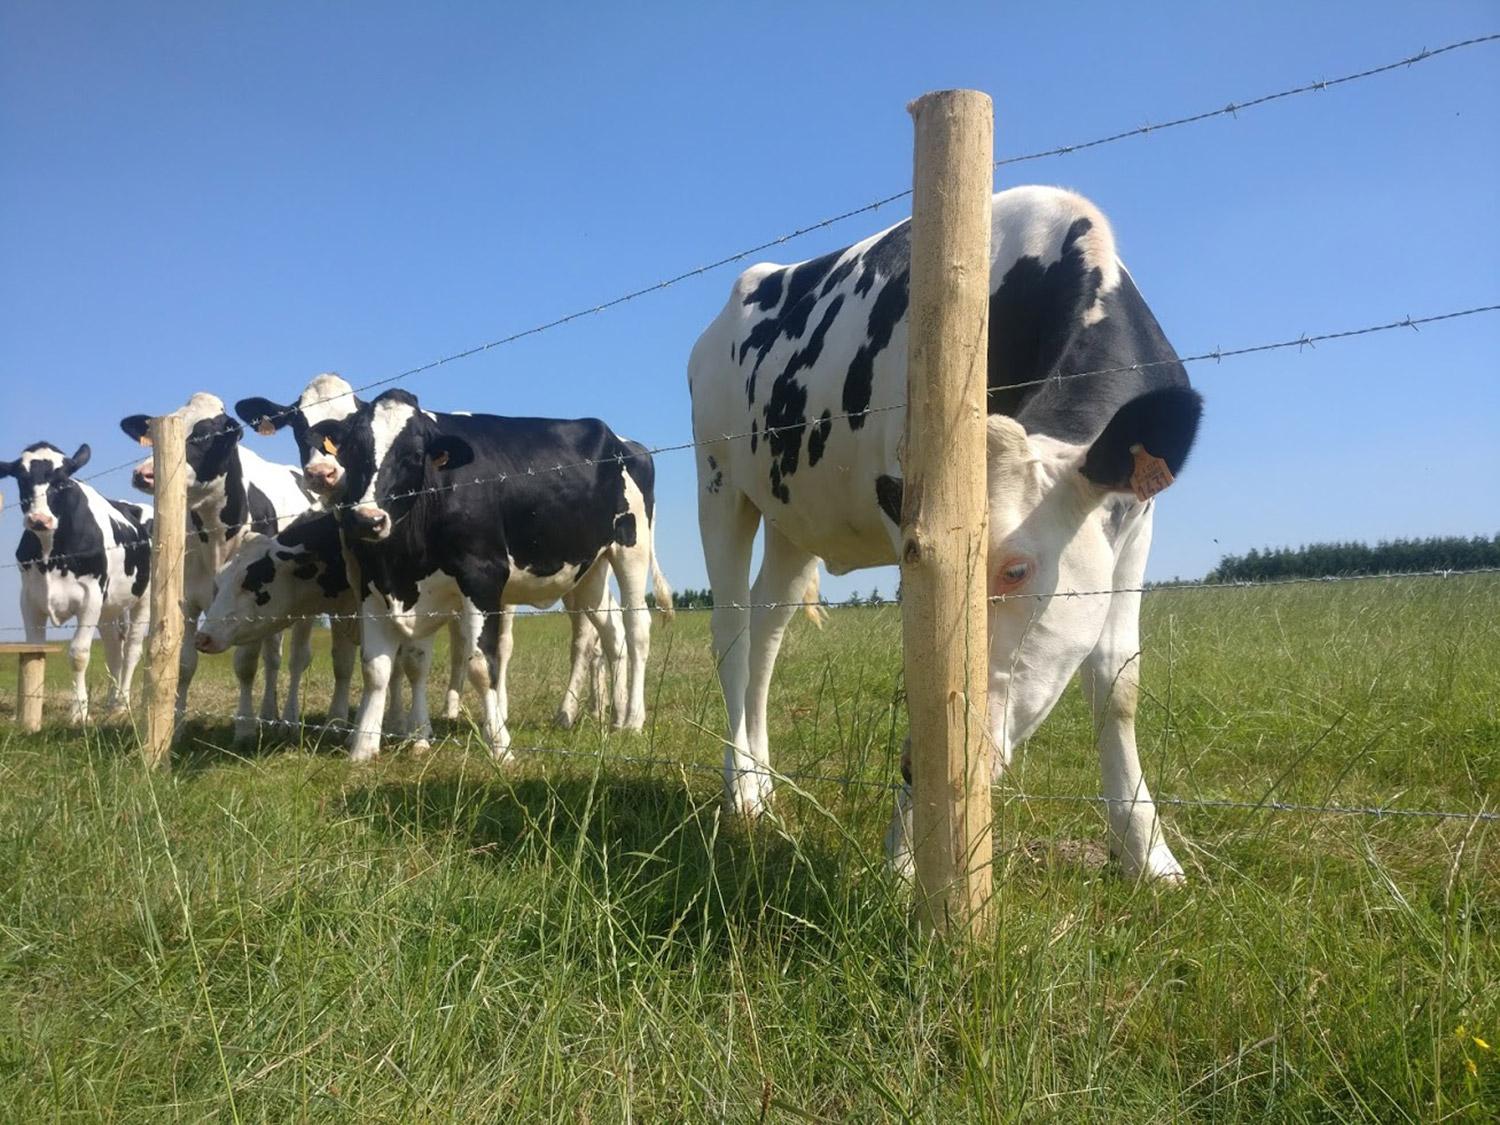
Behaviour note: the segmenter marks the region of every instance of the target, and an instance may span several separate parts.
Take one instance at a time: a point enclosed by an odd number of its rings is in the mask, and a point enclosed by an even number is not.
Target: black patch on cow
[[[292,551],[282,550],[278,550],[274,552],[276,558],[280,561],[291,561],[297,557],[297,553]]]
[[[819,298],[814,290],[828,274],[844,251],[836,251],[767,276],[785,275],[785,298],[778,312],[762,319],[751,327],[740,347],[739,360],[742,365],[749,351],[753,349],[758,354],[746,381],[747,400],[752,407],[755,403],[756,378],[761,364],[779,337],[798,339],[805,333],[808,320]]]
[[[758,428],[757,421],[752,418],[750,438],[750,449],[753,455],[757,450],[758,442]]]
[[[773,270],[764,277],[753,292],[744,299],[743,304],[747,306],[756,305],[763,311],[768,311],[775,307],[780,301],[782,293],[784,270]]]
[[[808,439],[808,466],[813,468],[821,459],[826,447],[826,443],[832,431],[832,424],[830,412],[825,409],[817,423],[813,427]]]
[[[902,480],[882,473],[875,479],[875,493],[878,505],[894,525],[900,526],[904,491],[904,484]]]
[[[905,220],[888,231],[860,257],[861,274],[854,286],[856,294],[863,296],[867,294],[879,279],[893,277],[899,272],[908,272],[910,259],[910,220]]]
[[[806,427],[807,388],[796,378],[802,370],[812,367],[821,353],[827,332],[837,317],[844,302],[843,294],[831,300],[803,347],[793,353],[781,375],[773,383],[769,400],[764,409],[767,443],[771,458],[770,479],[772,493],[785,504],[790,502],[790,494],[786,482],[796,472],[800,458],[803,433]]]
[[[270,602],[269,587],[275,579],[276,573],[275,563],[268,552],[256,559],[246,567],[242,588],[253,595],[257,606],[263,606]]]
[[[873,390],[875,357],[890,344],[896,326],[906,314],[909,301],[909,267],[889,279],[877,294],[871,308],[866,342],[860,346],[851,362],[843,387],[841,404],[848,417],[850,429],[856,431],[863,427]],[[874,274],[868,272],[862,275],[856,289]]]
[[[634,514],[626,512],[616,519],[614,537],[616,542],[625,547],[630,547],[635,545],[637,538],[636,518]]]
[[[126,519],[126,526],[112,521],[113,538],[123,557],[123,571],[131,580],[131,595],[139,598],[148,589],[150,578],[151,540],[153,520],[144,518],[145,509],[140,505],[116,500],[109,500],[110,505]]]
[[[270,499],[252,482],[247,482],[246,489],[251,530],[261,534],[273,535],[279,530],[277,513]]]
[[[293,550],[277,553],[298,560],[293,569],[293,576],[301,580],[316,579],[325,598],[333,601],[350,589],[337,519],[331,512],[313,511],[301,515],[276,537],[276,542]]]
[[[208,532],[201,518],[196,511],[190,511],[189,514],[190,523],[200,542],[207,543],[209,540]]]

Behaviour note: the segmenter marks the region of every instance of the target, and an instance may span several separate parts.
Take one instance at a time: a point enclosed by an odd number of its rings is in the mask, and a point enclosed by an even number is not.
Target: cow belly
[[[45,596],[47,616],[52,626],[58,626],[76,616],[82,609],[91,593],[90,586],[85,580],[71,577],[53,576],[47,582]]]
[[[465,601],[456,579],[443,573],[435,573],[417,581],[417,600],[410,605],[382,596],[385,605],[384,609],[374,611],[380,616],[388,615],[392,624],[402,636],[411,639],[425,638],[435,632],[463,609]]]
[[[545,575],[532,573],[512,561],[510,573],[503,593],[503,602],[507,605],[528,605],[543,608],[553,604],[572,589],[589,567],[565,564],[555,573]]]

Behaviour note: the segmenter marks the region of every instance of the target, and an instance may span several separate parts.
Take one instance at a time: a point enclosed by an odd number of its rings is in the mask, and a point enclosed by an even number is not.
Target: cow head
[[[176,413],[183,418],[186,431],[186,462],[189,505],[193,506],[222,484],[237,453],[237,448],[243,432],[241,426],[225,412],[223,402],[215,395],[199,391]],[[137,414],[121,419],[120,425],[123,432],[143,445],[150,445],[151,440],[148,433],[149,415]],[[131,483],[136,489],[149,493],[154,490],[154,470],[151,457],[135,466]]]
[[[235,414],[264,437],[289,426],[292,430],[307,487],[321,498],[327,499],[337,495],[343,476],[343,471],[325,435],[315,431],[323,423],[343,421],[356,412],[361,404],[349,383],[337,374],[325,373],[313,378],[293,405],[282,405],[263,397],[241,399],[235,406]]]
[[[48,537],[58,528],[59,513],[64,507],[62,501],[66,493],[74,488],[70,476],[89,461],[91,454],[90,446],[84,443],[70,458],[57,447],[47,442],[37,442],[27,447],[17,460],[0,463],[0,477],[9,476],[16,479],[26,530]]]
[[[474,450],[461,439],[440,434],[433,416],[421,409],[414,395],[400,389],[386,392],[341,423],[320,425],[314,431],[328,440],[344,471],[342,526],[347,536],[374,543],[388,538],[395,527],[410,516],[413,509],[448,484],[447,474],[472,462]]]
[[[988,417],[988,490],[989,508],[988,593],[989,659],[988,728],[1002,764],[1041,723],[1103,634],[1113,596],[1065,596],[1114,589],[1116,564],[1121,548],[1120,516],[1129,504],[1165,487],[1182,467],[1193,444],[1201,412],[1201,398],[1188,387],[1174,387],[1145,393],[1122,406],[1095,441],[1085,447],[1031,434],[1007,416]]]

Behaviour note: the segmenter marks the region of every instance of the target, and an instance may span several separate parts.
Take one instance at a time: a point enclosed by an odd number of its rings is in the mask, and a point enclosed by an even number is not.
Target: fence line
[[[455,352],[356,387],[349,391],[307,403],[314,405],[388,385],[518,341],[607,310],[733,264],[815,232],[910,197],[911,189],[904,189],[797,228],[786,233],[604,301],[496,339]],[[1225,105],[1221,108],[1198,112],[1088,140],[994,160],[995,168],[1066,155],[1221,117],[1238,117],[1239,112],[1293,97],[1316,92],[1403,69],[1457,51],[1500,40],[1498,32],[1420,50],[1403,58],[1331,79],[1316,80]],[[128,460],[78,479],[89,481],[132,466],[138,462]]]
[[[1404,329],[1419,331],[1420,327],[1500,311],[1500,303],[1491,303],[1420,317],[1407,316],[1400,319],[1349,329],[1301,335],[1272,342],[1205,351],[1164,360],[1054,374],[1047,377],[987,388],[990,392],[1023,389],[1066,380],[1138,372],[1157,367],[1222,360],[1278,350],[1315,348],[1317,344]],[[503,483],[512,477],[541,475],[574,470],[686,450],[725,441],[735,441],[806,429],[815,423],[805,420],[781,425],[646,448],[639,453],[626,453],[546,466],[534,465],[489,477],[480,477],[392,495],[389,500],[400,500],[483,485]],[[828,415],[828,423],[907,408],[905,401]],[[194,533],[230,530],[225,524],[209,522],[194,528]],[[345,502],[310,511],[338,512],[356,507],[356,502]],[[277,517],[278,530],[305,515],[305,511]],[[49,556],[50,562],[87,556],[83,554]],[[0,570],[21,568],[22,563],[3,563]],[[123,547],[104,547],[105,551],[119,551]]]
[[[1418,808],[1376,805],[1343,805],[1288,802],[1266,798],[1256,801],[1222,798],[1158,796],[1140,803],[1177,808],[1351,817],[1459,820],[1482,823],[1500,822],[1500,812]],[[533,755],[593,762],[600,765],[622,765],[665,768],[723,776],[722,764],[688,761],[655,755],[621,754],[553,747],[512,745],[508,751],[520,760]],[[776,781],[832,784],[844,788],[858,788],[896,792],[903,788],[903,783],[856,776],[805,771],[780,771],[767,765],[766,770]],[[1003,781],[990,785],[992,797],[1007,802],[1031,802],[1106,806],[1128,803],[1098,795],[1035,793],[1008,789]],[[355,728],[352,722],[313,722],[258,718],[252,719],[257,728],[283,732],[347,735]],[[476,739],[460,733],[425,739],[431,749],[446,747],[467,748]],[[396,744],[413,741],[413,735],[382,734]],[[223,716],[201,713],[192,717],[223,723]]]

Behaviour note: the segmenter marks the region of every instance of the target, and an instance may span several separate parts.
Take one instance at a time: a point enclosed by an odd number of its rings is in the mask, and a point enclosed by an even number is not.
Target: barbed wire
[[[815,232],[910,197],[912,189],[904,189],[805,225],[767,240],[601,302],[512,333],[406,369],[338,393],[291,407],[267,419],[274,422],[301,409],[386,386],[603,312],[736,263]],[[1425,48],[1397,60],[1333,78],[1316,80],[1154,124],[1148,124],[1088,140],[996,159],[992,167],[996,168],[1076,153],[1225,116],[1236,118],[1240,112],[1281,100],[1328,89],[1413,66],[1450,53],[1500,40],[1500,32],[1449,43],[1437,48]],[[137,464],[133,459],[78,479],[89,481]]]
[[[1401,319],[1354,328],[1298,336],[1266,343],[1210,350],[1161,360],[1053,374],[1042,378],[986,388],[991,392],[1023,389],[1076,379],[1138,372],[1164,366],[1222,360],[1278,350],[1315,348],[1317,344],[1404,329],[1418,331],[1424,326],[1500,311],[1500,302],[1418,317],[1406,316]],[[769,435],[804,430],[824,420],[820,417],[816,423],[809,420],[657,446],[547,466],[534,465],[489,476],[481,476],[391,495],[386,502],[456,491],[463,488],[504,483],[514,477],[533,477],[550,473],[562,473],[614,463],[624,466],[624,462],[731,441],[766,439]],[[277,532],[311,512],[337,513],[359,507],[358,502],[350,501],[275,516]],[[827,415],[829,423],[907,408],[905,401]],[[233,528],[221,522],[203,521],[188,532],[192,535],[250,527],[249,519]],[[97,551],[48,556],[51,562],[97,555]],[[20,568],[24,563],[4,563],[0,570]],[[124,547],[110,547],[103,551],[124,551]]]
[[[1022,601],[1105,597],[1123,594],[1155,595],[1161,593],[1220,590],[1256,590],[1298,585],[1328,586],[1349,583],[1433,579],[1459,579],[1500,574],[1500,565],[1468,568],[1436,568],[1423,570],[1245,580],[1160,582],[1127,587],[1039,592],[1021,592],[987,596],[986,601],[992,604]],[[276,621],[278,632],[299,622],[356,622],[368,617],[408,620],[456,620],[465,614],[455,611],[388,611],[376,614],[358,610],[345,613],[321,612],[285,615],[219,615],[212,619],[216,625]],[[899,598],[894,597],[857,606],[823,600],[793,600],[744,603],[733,601],[712,605],[673,605],[671,614],[711,612],[716,608],[743,610],[789,609],[828,610],[855,608],[896,609],[902,604]],[[595,608],[505,606],[498,610],[468,610],[474,618],[487,619],[509,613],[520,619],[554,616],[578,616],[601,617],[634,613],[664,613],[664,607],[653,605],[630,607],[613,603]],[[23,632],[26,626],[0,626],[0,632]]]

